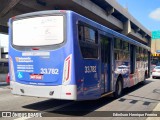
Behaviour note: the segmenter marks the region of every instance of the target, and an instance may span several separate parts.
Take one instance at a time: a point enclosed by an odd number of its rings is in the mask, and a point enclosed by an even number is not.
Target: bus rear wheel
[[[120,77],[119,77],[116,83],[116,84],[115,88],[116,86],[115,90],[114,95],[115,98],[119,98],[122,94],[123,86],[122,82],[122,78]]]

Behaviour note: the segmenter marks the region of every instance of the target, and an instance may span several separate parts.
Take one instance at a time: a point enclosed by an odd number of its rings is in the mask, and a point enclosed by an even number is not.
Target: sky
[[[129,10],[127,11],[137,20],[146,28],[152,32],[152,31],[156,31],[160,30],[160,0],[116,0],[121,6]]]
[[[5,34],[0,33],[0,47],[8,47],[8,36],[9,35]]]

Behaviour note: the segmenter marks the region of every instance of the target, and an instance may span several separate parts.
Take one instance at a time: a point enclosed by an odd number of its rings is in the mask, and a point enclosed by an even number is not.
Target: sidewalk
[[[145,120],[160,120],[160,117],[149,117]],[[160,103],[156,104],[158,105],[152,110],[155,111],[160,111]]]

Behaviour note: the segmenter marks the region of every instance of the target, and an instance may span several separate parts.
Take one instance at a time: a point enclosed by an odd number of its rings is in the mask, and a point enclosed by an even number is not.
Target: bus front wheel
[[[119,77],[116,83],[114,95],[115,98],[119,98],[122,94],[123,86],[122,82],[122,78],[120,77]]]

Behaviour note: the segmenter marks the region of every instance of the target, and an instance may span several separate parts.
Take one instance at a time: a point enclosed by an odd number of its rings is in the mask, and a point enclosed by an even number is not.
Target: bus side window
[[[136,57],[135,53],[136,55],[136,50],[134,45],[130,45],[130,60],[131,64],[130,71],[131,69],[131,74],[134,74],[135,73],[136,63]]]
[[[79,24],[78,27],[78,35],[80,48],[83,58],[90,59],[98,59],[98,40],[97,40],[98,38],[97,31],[89,27],[82,25]]]
[[[84,27],[82,25],[78,25],[78,34],[79,40],[84,40],[83,33],[84,35]]]

